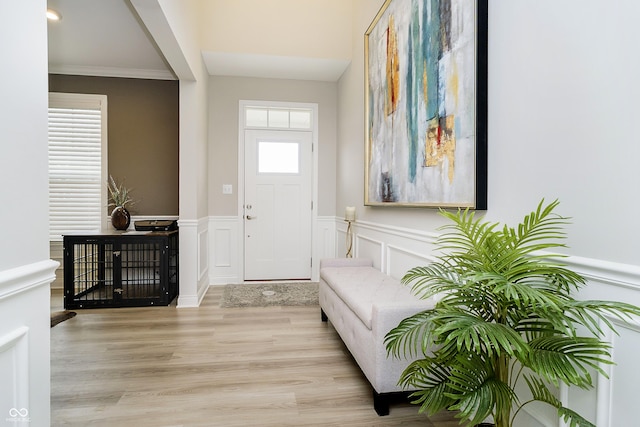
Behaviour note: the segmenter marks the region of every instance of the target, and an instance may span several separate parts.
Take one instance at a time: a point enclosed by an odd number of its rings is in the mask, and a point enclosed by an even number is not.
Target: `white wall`
[[[2,30],[5,40],[16,39],[11,43],[2,43],[0,50],[4,63],[1,82],[2,98],[0,105],[0,139],[3,149],[0,161],[1,195],[6,207],[1,210],[3,229],[2,255],[0,259],[0,271],[48,258],[48,246],[38,240],[48,233],[48,181],[47,136],[47,68],[46,21],[33,22],[39,7],[46,9],[46,2],[36,0],[28,5],[10,6],[8,2],[3,2],[0,10],[17,17],[4,25]],[[23,25],[31,31],[23,29]]]
[[[180,218],[179,222],[180,232],[180,293],[178,299],[178,307],[196,307],[204,295],[208,286],[209,253],[207,221],[208,190],[208,175],[207,162],[208,154],[207,137],[208,131],[207,126],[208,106],[207,102],[208,86],[208,79],[203,62],[198,57],[197,68],[197,81],[180,81]]]
[[[506,1],[489,2],[489,215],[493,218],[513,219],[519,217],[541,198],[561,199],[560,212],[573,218],[568,253],[585,257],[636,265],[640,242],[640,229],[630,226],[624,219],[640,209],[640,199],[633,196],[640,181],[640,170],[635,163],[640,153],[636,125],[637,100],[640,93],[640,60],[636,54],[640,31],[635,18],[640,11],[640,3],[630,0],[607,2],[597,0],[577,1]]]
[[[211,76],[209,86],[209,144],[210,148],[209,171],[209,213],[216,216],[238,215],[238,140],[239,100],[309,103],[318,104],[318,185],[318,215],[332,215],[335,210],[335,196],[336,178],[335,167],[336,157],[337,113],[336,109],[337,95],[337,83],[274,79]],[[233,184],[233,194],[229,195],[222,194],[222,184]]]
[[[560,200],[559,213],[573,218],[566,251],[569,265],[588,279],[588,286],[578,297],[621,300],[640,305],[640,264],[637,259],[640,242],[640,229],[634,226],[633,215],[640,207],[635,188],[640,179],[640,169],[636,165],[640,147],[637,143],[634,115],[640,88],[640,58],[635,53],[640,30],[635,21],[640,12],[640,3],[633,1],[567,0],[563,1],[491,0],[489,4],[488,183],[488,219],[514,224],[534,208],[541,198]],[[336,216],[341,217],[347,204],[357,206],[355,255],[371,257],[380,269],[398,278],[411,266],[429,262],[437,226],[444,222],[434,210],[409,208],[376,208],[363,206],[364,144],[364,32],[384,1],[354,0],[353,47],[352,63],[338,83],[338,176]],[[628,401],[635,393],[631,390],[640,380],[634,361],[640,346],[640,329],[634,322],[620,325],[621,337],[612,336],[615,366],[611,368],[611,382],[599,377],[596,389],[587,393],[570,390],[563,397],[601,426],[634,425],[635,407]],[[535,409],[522,418],[522,425],[559,425],[554,415]],[[344,226],[337,220],[339,253],[343,252]]]
[[[208,191],[208,171],[207,167],[208,149],[207,141],[208,125],[207,121],[208,113],[208,76],[200,52],[201,1],[197,0],[131,0],[132,4],[180,81],[180,164],[179,185],[180,269],[178,307],[196,307],[208,288],[209,253],[207,221]]]
[[[50,421],[50,381],[49,352],[50,306],[49,283],[53,280],[57,263],[49,260],[48,227],[48,212],[47,63],[47,25],[45,17],[46,0],[35,0],[26,2],[0,2],[0,15],[11,17],[0,28],[0,56],[4,62],[0,84],[0,148],[0,181],[4,208],[0,210],[0,222],[3,226],[2,244],[0,248],[0,420],[17,425],[27,423],[32,426],[48,426]]]

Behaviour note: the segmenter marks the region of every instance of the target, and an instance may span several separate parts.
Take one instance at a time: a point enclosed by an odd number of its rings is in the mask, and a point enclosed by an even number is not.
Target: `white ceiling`
[[[49,69],[51,73],[166,79],[174,77],[172,73],[150,37],[145,32],[128,4],[125,0],[48,0],[48,7],[57,10],[63,17],[59,22],[48,22],[48,33]]]
[[[62,16],[62,21],[48,23],[49,72],[62,74],[161,79],[175,79],[173,72],[142,24],[128,0],[48,0],[48,7],[57,10]],[[337,81],[350,63],[344,60],[291,57],[237,53],[203,52],[203,59],[210,75],[218,75],[328,81]]]
[[[264,55],[232,53],[202,52],[203,58],[210,75],[238,76],[303,80],[310,80],[336,82],[349,65],[349,61],[336,59],[326,59],[286,56]]]

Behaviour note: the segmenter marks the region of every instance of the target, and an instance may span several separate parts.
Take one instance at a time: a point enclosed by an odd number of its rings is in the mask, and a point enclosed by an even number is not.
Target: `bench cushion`
[[[419,299],[411,293],[410,288],[401,284],[399,280],[393,278],[373,268],[360,266],[354,267],[346,267],[322,267],[321,272],[321,277],[327,284],[344,302],[371,331],[372,327],[372,309],[374,305],[382,305],[386,304],[397,305],[404,303],[415,304]]]

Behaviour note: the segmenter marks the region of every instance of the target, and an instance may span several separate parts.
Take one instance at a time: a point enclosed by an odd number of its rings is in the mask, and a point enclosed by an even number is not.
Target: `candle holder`
[[[346,246],[347,250],[346,255],[347,258],[351,258],[353,257],[352,252],[353,241],[352,228],[352,221],[348,220],[344,220],[348,223],[347,227],[346,238]]]
[[[355,207],[346,207],[345,214],[345,221],[347,222],[346,241],[346,258],[353,258],[352,248],[353,250],[353,241],[352,222],[355,222]]]

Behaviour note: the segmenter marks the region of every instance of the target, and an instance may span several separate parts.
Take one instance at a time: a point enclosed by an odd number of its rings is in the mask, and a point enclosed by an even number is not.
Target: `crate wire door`
[[[65,308],[114,307],[160,305],[168,305],[177,294],[178,282],[178,268],[177,231],[168,233],[152,233],[140,236],[65,236],[65,286]]]
[[[161,292],[161,284],[167,281],[161,281],[161,259],[166,253],[160,246],[160,242],[147,242],[143,243],[124,243],[120,245],[120,250],[113,253],[115,257],[120,257],[120,270],[116,269],[116,276],[119,272],[119,279],[120,287],[114,289],[114,299],[128,299],[145,298],[159,296]]]
[[[69,253],[73,262],[70,267],[72,271],[71,275],[73,287],[70,290],[65,277],[65,296],[72,296],[74,302],[89,301],[105,301],[109,299],[113,299],[113,290],[114,274],[113,259],[112,255],[114,252],[113,242],[104,242],[100,243],[90,240],[85,242],[71,243],[72,247]],[[69,273],[68,266],[65,265],[65,276]],[[65,243],[65,256],[68,250]]]

